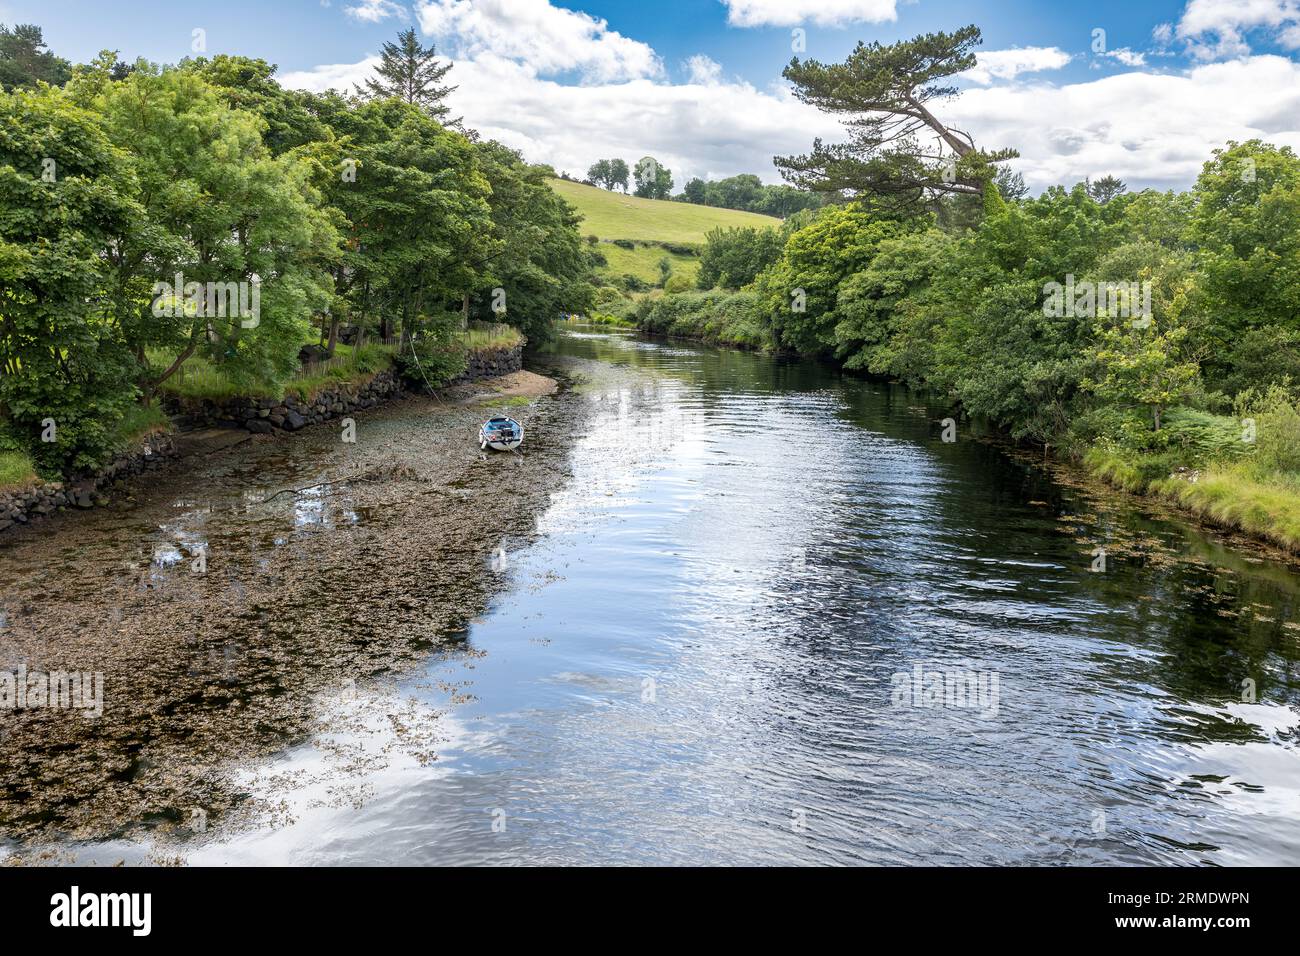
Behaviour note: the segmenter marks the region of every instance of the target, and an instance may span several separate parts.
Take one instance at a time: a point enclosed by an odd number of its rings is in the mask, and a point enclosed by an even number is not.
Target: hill
[[[672,201],[644,199],[568,181],[556,179],[551,181],[552,188],[577,208],[584,218],[583,233],[596,235],[603,240],[622,239],[687,243],[703,243],[707,232],[716,227],[749,227],[779,226],[782,220],[759,214]]]
[[[708,232],[716,227],[776,227],[782,223],[779,219],[758,214],[679,202],[646,199],[554,178],[549,182],[555,191],[577,208],[584,220],[579,230],[585,235],[595,235],[600,241],[600,251],[609,262],[604,271],[612,277],[631,274],[652,285],[660,281],[659,262],[667,255],[675,274],[694,278],[699,266],[695,251],[703,243]],[[615,246],[614,240],[636,243],[634,250]]]

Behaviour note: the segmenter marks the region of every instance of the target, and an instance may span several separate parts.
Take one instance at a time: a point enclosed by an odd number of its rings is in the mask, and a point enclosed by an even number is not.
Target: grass
[[[1263,470],[1250,460],[1207,462],[1195,468],[1182,464],[1183,471],[1175,471],[1185,459],[1177,453],[1146,454],[1094,447],[1084,455],[1084,464],[1091,473],[1114,486],[1135,494],[1148,495],[1166,500],[1212,524],[1243,532],[1300,554],[1300,475]]]
[[[1243,531],[1271,542],[1293,552],[1300,552],[1300,481],[1273,475],[1263,480],[1251,474],[1248,465],[1238,465],[1214,466],[1197,476],[1195,481],[1171,477],[1151,482],[1151,491],[1176,503],[1214,524]]]
[[[556,192],[576,207],[584,221],[580,228],[583,234],[593,234],[602,239],[621,239],[699,244],[704,242],[706,233],[717,227],[753,227],[780,226],[779,219],[758,214],[671,201],[644,199],[555,178],[549,183]],[[602,243],[601,252],[607,251]]]
[[[715,228],[748,227],[779,227],[782,220],[759,214],[672,201],[644,199],[564,180],[554,179],[549,183],[556,192],[576,207],[583,218],[579,228],[584,235],[593,235],[602,240],[595,248],[608,262],[599,272],[612,281],[629,274],[652,286],[660,284],[659,263],[666,255],[672,264],[674,275],[688,277],[693,283],[699,271],[699,258],[679,247],[702,247],[707,233]],[[614,245],[613,240],[634,241],[635,248],[627,249]],[[670,251],[657,243],[667,243],[679,248]]]
[[[265,397],[280,398],[291,394],[306,399],[328,386],[362,381],[390,366],[396,347],[371,342],[358,355],[351,346],[337,344],[334,358],[297,374],[286,383],[239,383],[231,380],[199,355],[187,360],[180,370],[160,386],[162,392],[182,399],[219,401],[241,397]],[[172,360],[166,355],[150,353],[150,361],[156,367],[164,367]]]
[[[473,351],[489,349],[512,348],[522,343],[524,337],[516,327],[499,324],[488,328],[480,327],[472,327],[464,332],[460,333],[460,338],[467,348]]]
[[[697,257],[665,250],[662,246],[637,244],[633,250],[624,249],[608,241],[603,241],[595,248],[606,258],[608,265],[599,270],[612,278],[628,274],[633,275],[651,285],[657,285],[661,279],[659,264],[665,256],[671,261],[674,275],[683,275],[689,278],[693,283],[700,269],[700,263]]]
[[[123,416],[116,429],[116,442],[123,447],[133,445],[151,435],[168,432],[171,428],[171,421],[163,409],[156,404],[149,407],[134,406]]]
[[[333,358],[301,371],[284,383],[241,383],[233,381],[202,357],[194,356],[187,360],[180,370],[160,386],[163,393],[187,400],[223,401],[234,398],[253,397],[281,398],[293,395],[305,401],[331,386],[360,383],[391,366],[397,346],[371,342],[358,354],[352,346],[337,344]],[[461,342],[470,350],[512,348],[524,340],[517,328],[503,324],[477,324],[459,335]],[[173,357],[160,353],[151,353],[149,357],[154,367],[165,368]]]
[[[25,453],[18,451],[0,451],[0,492],[4,492],[22,490],[36,485],[39,481],[31,460]]]

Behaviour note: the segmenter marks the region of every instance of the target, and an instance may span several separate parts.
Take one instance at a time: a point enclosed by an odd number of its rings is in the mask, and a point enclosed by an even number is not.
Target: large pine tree
[[[454,125],[457,121],[447,121],[450,109],[441,102],[457,87],[440,85],[453,65],[437,59],[435,45],[424,47],[420,44],[413,27],[398,34],[397,43],[386,42],[381,52],[381,61],[376,68],[376,76],[366,80],[364,88],[357,88],[360,94],[373,98],[398,98],[418,106],[446,125]]]
[[[845,144],[824,144],[819,138],[808,155],[775,158],[775,163],[786,179],[801,188],[824,192],[849,191],[875,200],[906,205],[948,194],[982,195],[996,168],[993,164],[1017,156],[1014,150],[985,151],[977,149],[969,134],[944,124],[929,107],[958,93],[946,80],[977,65],[974,49],[981,41],[979,29],[971,25],[952,33],[933,33],[888,45],[860,43],[843,64],[793,59],[784,72],[798,99],[841,118],[850,136]]]
[[[68,60],[56,56],[47,48],[40,26],[19,23],[12,28],[0,23],[0,89],[10,91],[22,87],[34,87],[40,80],[60,87],[71,77],[71,69]]]

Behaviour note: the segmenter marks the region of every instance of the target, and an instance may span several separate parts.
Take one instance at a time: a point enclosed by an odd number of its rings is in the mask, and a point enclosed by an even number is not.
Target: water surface
[[[221,767],[259,813],[219,815],[203,833],[145,828],[59,845],[78,859],[130,861],[174,854],[193,863],[1283,864],[1300,861],[1300,591],[1296,568],[1173,519],[1155,517],[1129,500],[1089,492],[1008,454],[963,426],[951,445],[941,441],[939,420],[951,412],[899,387],[845,376],[815,364],[571,328],[533,366],[560,369],[575,389],[542,403],[525,447],[547,442],[564,479],[529,513],[498,521],[494,507],[482,507],[480,545],[460,558],[488,586],[472,617],[388,675],[335,674],[313,700],[326,725],[288,742],[272,758]],[[971,707],[912,691],[933,677],[970,679],[982,690]],[[294,503],[297,523],[326,527],[347,513],[309,494]],[[239,536],[251,531],[247,514],[210,514],[205,534]],[[547,436],[547,403],[572,403]],[[401,450],[400,417],[384,435]]]

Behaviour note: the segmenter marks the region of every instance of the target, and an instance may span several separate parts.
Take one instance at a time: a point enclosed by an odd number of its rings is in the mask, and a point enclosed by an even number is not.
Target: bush
[[[748,348],[770,348],[773,344],[757,295],[749,291],[730,293],[718,290],[669,294],[639,302],[636,315],[638,324],[647,331],[680,336]]]
[[[1243,394],[1240,406],[1244,418],[1254,419],[1256,432],[1254,468],[1261,473],[1277,473],[1300,475],[1300,403],[1289,378],[1262,391],[1253,390]]]
[[[394,358],[394,365],[406,386],[419,390],[431,390],[441,387],[465,372],[467,365],[467,351],[457,334],[460,316],[447,315],[423,322],[424,329],[402,346]]]
[[[611,240],[614,245],[627,250],[633,250],[636,248],[636,244],[632,240],[622,239]]]

